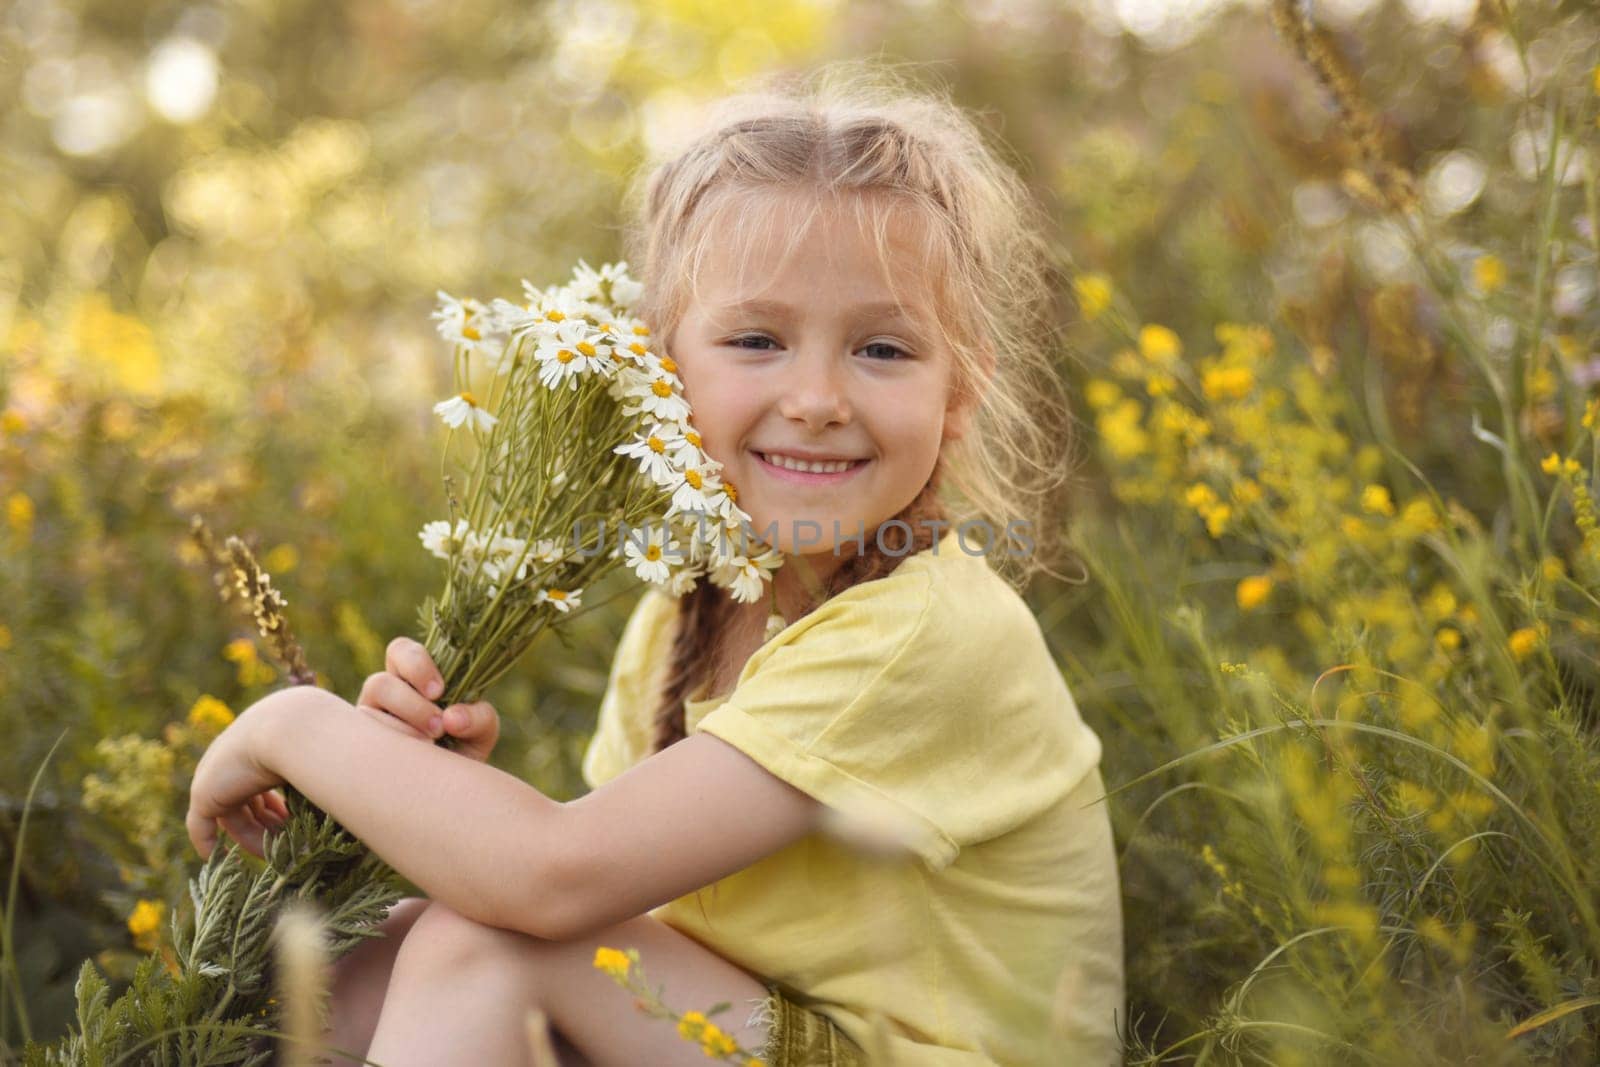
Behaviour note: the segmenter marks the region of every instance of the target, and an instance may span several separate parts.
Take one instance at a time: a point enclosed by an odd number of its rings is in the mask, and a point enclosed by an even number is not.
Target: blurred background
[[[1600,1038],[1595,592],[1596,166],[1599,22],[1590,4],[1406,0],[1233,4],[1196,0],[584,3],[14,0],[0,8],[0,733],[0,838],[13,945],[0,994],[0,1043],[59,1036],[73,1018],[72,980],[87,957],[116,981],[163,947],[195,860],[182,827],[189,770],[210,735],[285,680],[187,537],[191,515],[250,542],[273,578],[322,683],[351,698],[442,577],[416,531],[445,512],[436,401],[450,390],[449,354],[428,321],[437,290],[489,299],[619,257],[620,194],[645,150],[709,98],[760,72],[864,55],[900,65],[975,110],[1055,218],[1063,334],[1057,365],[1072,394],[1086,462],[1069,524],[1088,580],[1039,583],[1028,593],[1086,717],[1099,733],[1123,862],[1133,1062],[1595,1062]],[[548,639],[491,694],[506,724],[494,762],[562,800],[584,790],[577,772],[629,597],[561,643]]]

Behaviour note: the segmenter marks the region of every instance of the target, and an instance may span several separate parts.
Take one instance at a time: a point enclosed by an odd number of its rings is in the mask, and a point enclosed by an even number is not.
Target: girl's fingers
[[[363,689],[360,703],[376,708],[407,723],[424,736],[436,737],[441,735],[431,730],[431,720],[440,715],[440,709],[430,701],[423,697],[404,680],[388,673],[370,677]]]
[[[249,812],[247,808],[239,808],[222,816],[220,820],[225,830],[239,845],[256,858],[263,858],[263,841],[264,829]]]
[[[284,819],[272,802],[274,794],[268,793],[263,793],[251,798],[249,805],[251,814],[261,825],[268,829],[275,830],[281,828]]]
[[[265,794],[272,811],[282,820],[286,820],[290,817],[284,796],[276,789]]]
[[[443,694],[443,678],[424,646],[413,639],[397,636],[386,648],[386,669],[429,699],[436,699]]]
[[[459,753],[481,760],[486,760],[497,741],[499,732],[499,717],[495,709],[487,702],[477,702],[472,704],[454,705],[445,710],[443,718],[445,731],[464,742],[458,749]]]

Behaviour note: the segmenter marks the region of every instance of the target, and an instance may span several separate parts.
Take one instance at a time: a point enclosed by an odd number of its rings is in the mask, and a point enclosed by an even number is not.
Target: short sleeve
[[[890,832],[935,870],[951,863],[962,847],[1012,829],[1062,799],[1099,760],[1099,740],[1084,726],[1028,606],[986,566],[951,564],[946,570],[902,567],[885,578],[846,589],[752,655],[732,695],[691,728],[719,737],[861,828]]]
[[[619,639],[596,721],[595,730],[581,763],[581,775],[592,790],[614,778],[645,757],[652,741],[651,720],[654,709],[650,649],[664,636],[661,631],[675,620],[677,601],[655,589],[648,590],[634,608]]]

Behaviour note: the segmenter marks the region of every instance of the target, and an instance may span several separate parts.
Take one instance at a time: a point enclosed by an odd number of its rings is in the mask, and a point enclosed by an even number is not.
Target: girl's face
[[[966,409],[953,399],[953,356],[935,329],[930,292],[917,273],[921,254],[898,211],[889,219],[888,250],[905,304],[900,310],[871,239],[848,210],[825,207],[786,259],[784,247],[803,221],[809,203],[784,196],[765,214],[771,240],[756,242],[741,272],[724,247],[710,249],[699,288],[668,341],[705,451],[723,466],[720,476],[736,485],[739,506],[751,516],[751,533],[787,555],[854,556],[860,549],[844,540],[862,531],[870,544],[878,525],[907,506],[925,486],[944,442],[965,433]],[[847,470],[814,473],[784,468],[792,460],[846,461]],[[884,536],[890,550],[902,544],[903,532]]]

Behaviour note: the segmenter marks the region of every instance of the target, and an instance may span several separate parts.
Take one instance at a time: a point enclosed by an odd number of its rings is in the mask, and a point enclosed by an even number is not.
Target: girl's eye
[[[899,357],[891,356],[883,359],[882,361],[895,361],[896,358],[905,359],[910,358],[908,353],[898,346],[888,342],[879,341],[868,344],[862,351],[873,349],[886,349],[892,353],[897,353]]]
[[[889,354],[869,357],[875,361],[889,362],[911,358],[909,353],[895,344],[879,341],[864,346],[863,351],[869,351],[873,349],[887,350]],[[728,344],[733,347],[756,351],[764,350],[765,345],[778,345],[776,341],[764,335],[743,335],[729,339]]]

